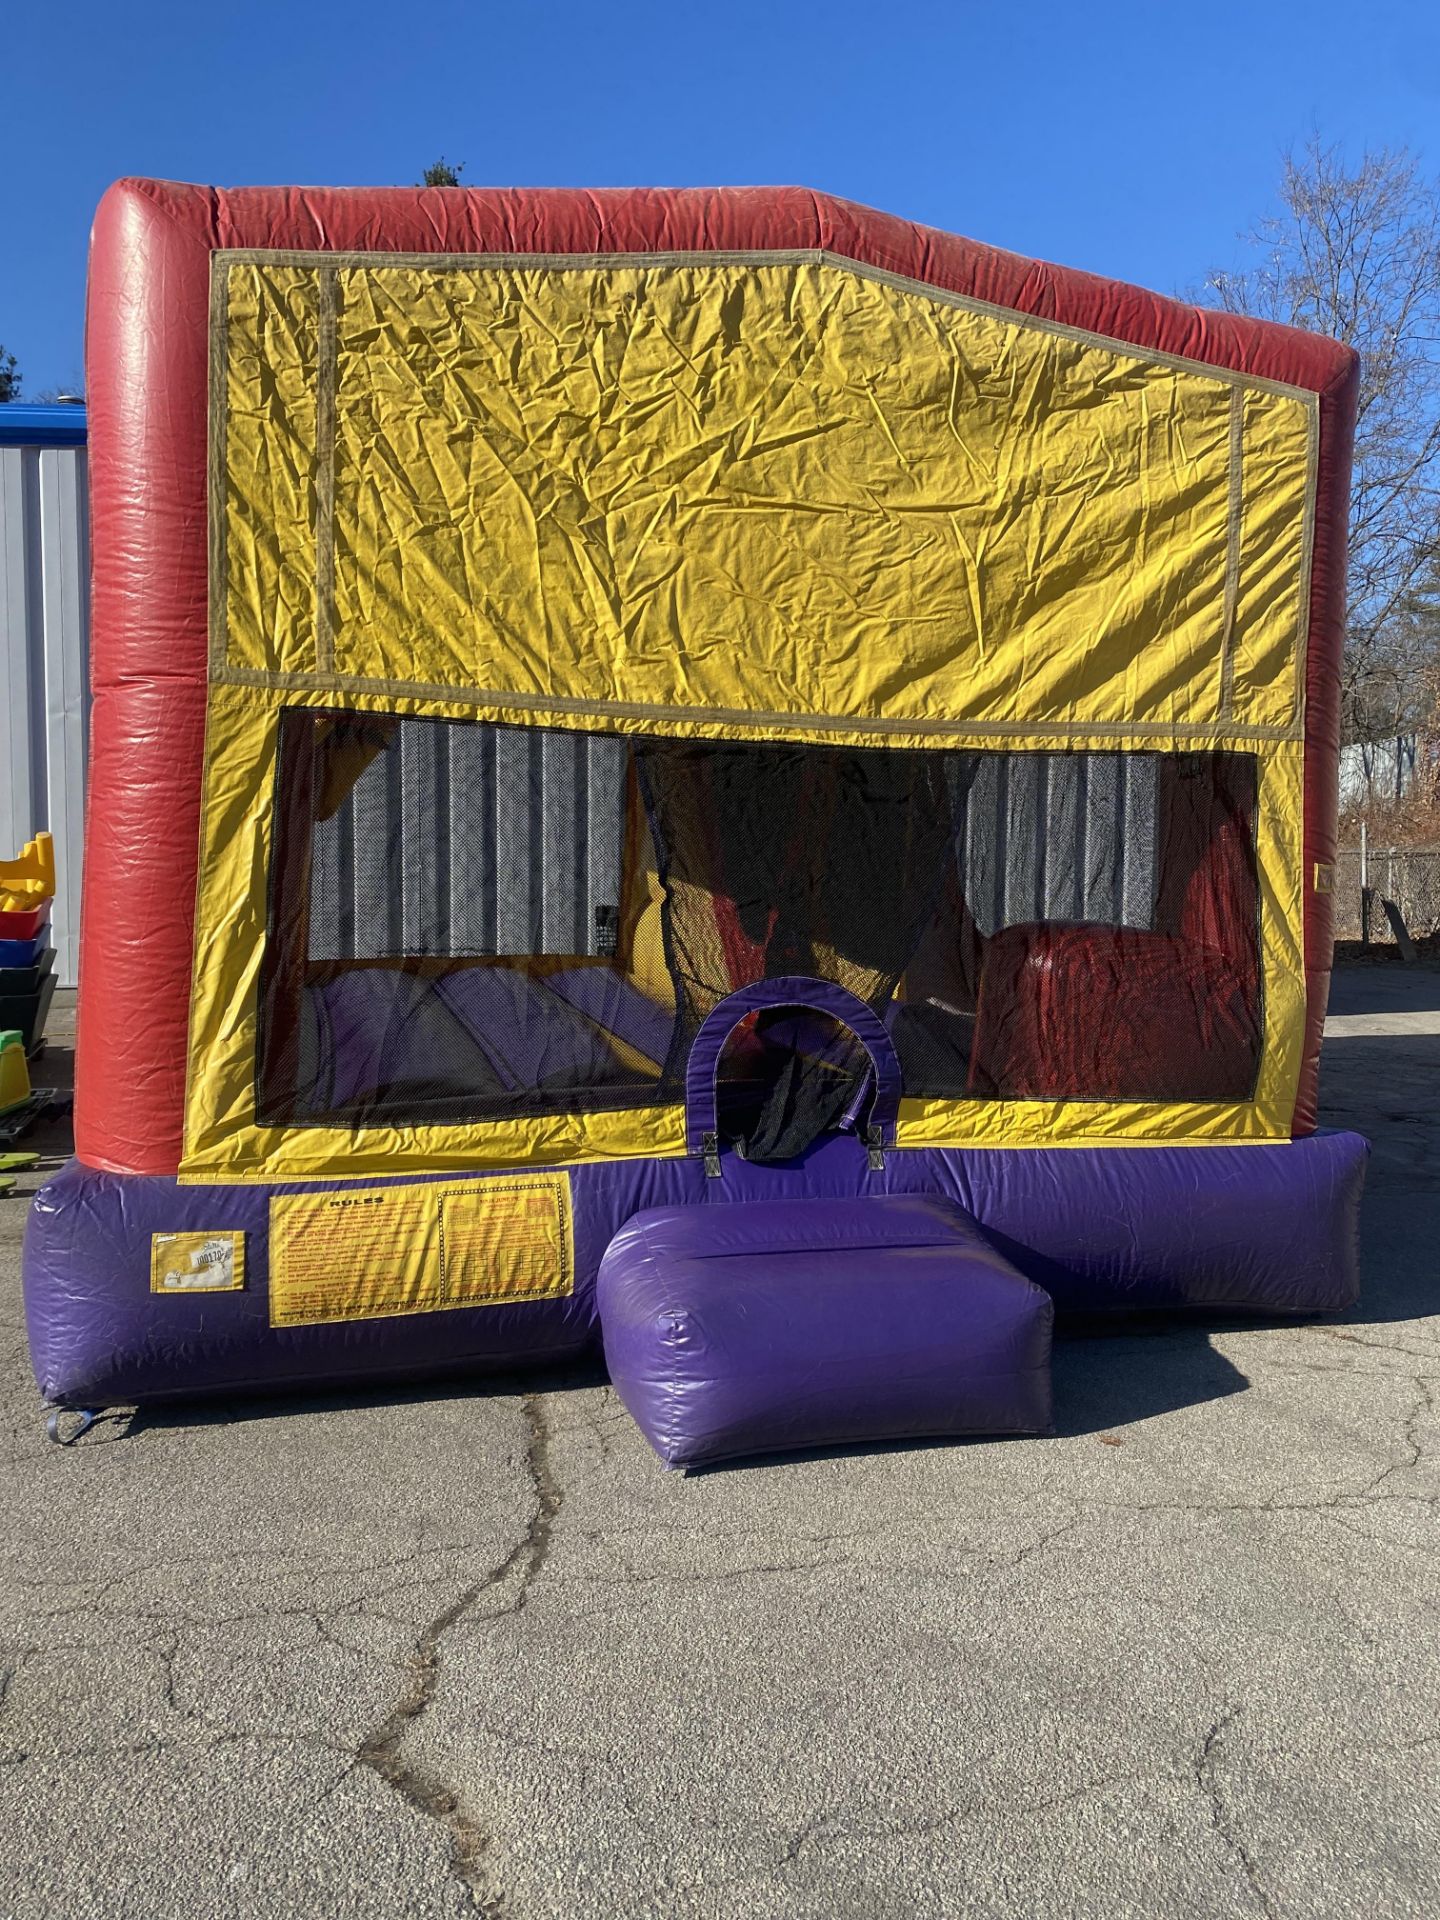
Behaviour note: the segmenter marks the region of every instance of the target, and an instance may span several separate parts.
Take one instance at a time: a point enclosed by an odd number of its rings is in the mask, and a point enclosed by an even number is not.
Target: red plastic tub
[[[48,898],[35,908],[22,910],[0,910],[0,941],[23,941],[35,939],[50,920],[51,902]]]

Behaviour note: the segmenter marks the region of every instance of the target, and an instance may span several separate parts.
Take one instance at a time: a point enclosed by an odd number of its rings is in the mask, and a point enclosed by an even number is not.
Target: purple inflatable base
[[[721,1179],[709,1179],[697,1157],[625,1161],[571,1168],[576,1278],[572,1297],[300,1328],[272,1328],[268,1310],[268,1213],[271,1194],[384,1183],[370,1179],[286,1186],[182,1186],[169,1177],[112,1175],[71,1162],[36,1195],[27,1229],[23,1276],[31,1353],[41,1393],[54,1406],[97,1407],[208,1393],[412,1379],[433,1372],[504,1370],[565,1360],[596,1345],[595,1281],[602,1256],[621,1226],[642,1210],[683,1205],[920,1194],[953,1200],[975,1217],[991,1245],[1067,1312],[1192,1309],[1278,1315],[1339,1311],[1354,1303],[1358,1284],[1358,1209],[1369,1145],[1352,1133],[1323,1133],[1292,1143],[1230,1147],[1051,1149],[892,1149],[873,1173],[853,1137],[833,1137],[791,1166],[751,1166],[727,1155]],[[150,1292],[151,1234],[177,1231],[245,1233],[245,1286],[235,1293],[176,1295]]]
[[[686,1468],[754,1455],[888,1440],[1045,1432],[1051,1428],[1051,1298],[1007,1262],[954,1203],[912,1194],[840,1200],[794,1200],[653,1210],[638,1215],[619,1231],[602,1262],[596,1286],[607,1370],[621,1400],[665,1466]]]

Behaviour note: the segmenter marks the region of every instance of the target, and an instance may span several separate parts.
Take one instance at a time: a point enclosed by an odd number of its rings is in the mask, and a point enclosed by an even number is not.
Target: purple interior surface
[[[447,974],[435,984],[440,999],[496,1066],[503,1083],[508,1089],[592,1085],[616,1077],[617,1058],[607,1043],[541,981],[510,967],[473,967]]]
[[[660,1036],[661,1058],[669,1035],[669,1018],[607,969],[583,969],[541,980],[509,966],[461,968],[434,982],[398,968],[358,968],[310,990],[329,1071],[327,1109],[338,1111],[373,1100],[393,1084],[456,1084],[457,1093],[467,1083],[461,1071],[476,1049],[497,1086],[505,1091],[553,1086],[572,1088],[611,1084],[629,1075],[600,1028],[607,1026],[621,1038],[638,1035],[642,1053]],[[580,985],[587,973],[602,985]]]
[[[394,971],[368,968],[351,971],[311,991],[320,1011],[330,1077],[328,1107],[339,1109],[369,1098],[404,1066],[412,1067],[414,1077],[422,1077],[438,1063],[414,1058],[417,1036],[413,1028],[408,1033],[404,1013],[415,997],[414,976],[403,976]]]
[[[756,1167],[727,1155],[715,1181],[695,1156],[612,1162],[571,1168],[576,1277],[574,1297],[297,1329],[272,1329],[268,1319],[268,1213],[271,1194],[379,1183],[374,1179],[268,1186],[180,1186],[173,1178],[115,1175],[70,1162],[38,1194],[27,1226],[24,1278],[32,1357],[44,1396],[65,1405],[105,1405],[194,1392],[392,1378],[449,1367],[498,1368],[575,1353],[593,1342],[595,1276],[610,1241],[635,1214],[651,1208],[919,1193],[952,1200],[974,1217],[987,1242],[1066,1310],[1206,1308],[1281,1314],[1343,1309],[1357,1296],[1359,1203],[1368,1146],[1357,1134],[1333,1132],[1294,1142],[1247,1146],[891,1150],[876,1173],[854,1137],[829,1138],[795,1164]],[[150,1235],[156,1231],[244,1231],[246,1288],[235,1293],[178,1297],[150,1293]]]
[[[588,1019],[655,1064],[658,1071],[670,1048],[675,1022],[673,1013],[661,1008],[624,975],[608,967],[576,967],[545,975],[544,983],[548,990]]]

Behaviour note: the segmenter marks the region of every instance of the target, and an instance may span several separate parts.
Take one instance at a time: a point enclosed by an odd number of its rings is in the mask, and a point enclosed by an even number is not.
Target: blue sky
[[[1213,0],[1202,8],[1161,0],[991,0],[839,0],[801,6],[784,0],[601,0],[562,4],[266,0],[226,6],[22,0],[6,13],[0,147],[8,189],[0,264],[0,340],[19,356],[26,395],[74,380],[82,364],[83,285],[89,217],[108,181],[128,172],[221,183],[407,183],[439,154],[464,163],[466,184],[806,184],[1020,251],[1177,292],[1238,255],[1235,235],[1271,204],[1282,152],[1313,127],[1348,146],[1409,142],[1440,172],[1440,0]]]

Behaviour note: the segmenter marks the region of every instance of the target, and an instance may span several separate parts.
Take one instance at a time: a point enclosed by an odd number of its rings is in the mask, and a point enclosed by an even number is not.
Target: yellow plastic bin
[[[23,912],[35,909],[54,896],[56,884],[53,838],[48,832],[42,832],[24,846],[13,860],[0,860],[0,912]]]

